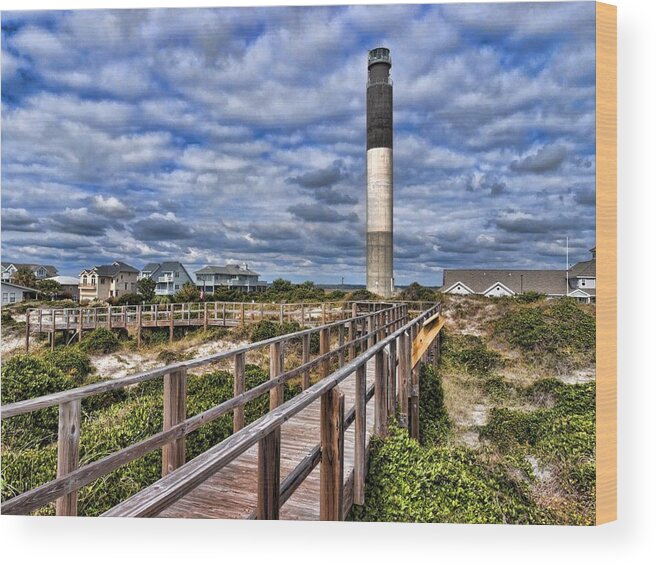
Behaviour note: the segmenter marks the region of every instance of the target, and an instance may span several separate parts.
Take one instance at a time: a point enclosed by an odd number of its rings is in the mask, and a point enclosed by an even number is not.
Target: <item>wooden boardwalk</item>
[[[258,446],[254,446],[241,456],[220,470],[208,480],[161,513],[158,517],[175,518],[207,518],[240,519],[252,517],[257,505]],[[318,399],[281,427],[281,480],[289,475],[320,443],[320,399]],[[280,519],[293,520],[319,520],[320,482],[320,467],[318,464],[280,509]],[[345,516],[352,502],[352,475],[354,459],[354,424],[345,430],[344,472],[345,482]],[[341,382],[340,389],[345,395],[345,414],[355,406],[355,380],[354,375]],[[374,427],[373,400],[367,406],[367,447]],[[367,389],[374,384],[373,360],[367,366]]]

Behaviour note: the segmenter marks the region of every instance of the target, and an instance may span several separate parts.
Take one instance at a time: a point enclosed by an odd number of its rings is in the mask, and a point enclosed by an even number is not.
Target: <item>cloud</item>
[[[553,145],[544,147],[537,151],[538,152],[515,161],[511,165],[511,169],[518,172],[541,173],[556,170],[563,162],[567,155],[567,151],[565,147]]]
[[[342,161],[336,161],[328,167],[305,173],[299,176],[287,179],[289,183],[297,184],[304,188],[313,189],[330,187],[342,180],[345,176],[341,169]]]
[[[146,241],[158,241],[181,240],[189,238],[193,235],[192,229],[184,222],[178,219],[174,213],[170,212],[165,214],[153,213],[148,217],[133,223],[131,227],[133,235],[138,239]]]
[[[90,212],[86,207],[76,209],[66,208],[64,212],[53,214],[49,219],[50,226],[54,231],[72,234],[91,236],[100,236],[104,235],[107,229],[112,224],[111,220]]]
[[[342,214],[330,208],[301,203],[288,208],[289,212],[296,217],[306,222],[334,223],[347,222],[358,222],[359,219],[356,213]]]
[[[436,283],[441,267],[489,265],[543,268],[557,263],[541,244],[557,233],[580,239],[582,259],[594,242],[595,135],[595,6],[585,3],[537,4],[520,11],[506,4],[345,6],[252,8],[3,12],[2,49],[2,154],[3,254],[38,262],[57,262],[61,273],[77,273],[81,267],[118,258],[131,262],[172,259],[185,260],[193,270],[206,262],[247,261],[268,277],[364,280],[364,233],[366,170],[366,51],[379,42],[392,48],[394,91],[395,276],[398,282]],[[317,65],[317,54],[329,54],[330,65]]]
[[[98,195],[91,198],[91,210],[106,217],[120,219],[131,218],[135,216],[135,212],[119,199],[113,196],[109,196],[106,198],[101,195]]]
[[[2,208],[2,227],[3,231],[35,232],[40,230],[40,224],[39,219],[35,217],[23,208]]]

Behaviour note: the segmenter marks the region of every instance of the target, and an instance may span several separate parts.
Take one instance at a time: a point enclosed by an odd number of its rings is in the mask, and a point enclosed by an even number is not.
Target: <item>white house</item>
[[[1,285],[2,301],[2,305],[11,304],[24,301],[25,300],[36,298],[38,291],[34,289],[21,286],[8,282],[2,281]]]

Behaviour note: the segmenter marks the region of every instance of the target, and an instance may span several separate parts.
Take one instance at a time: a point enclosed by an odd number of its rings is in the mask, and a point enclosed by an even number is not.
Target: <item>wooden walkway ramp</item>
[[[106,511],[104,517],[137,517],[344,520],[353,504],[364,504],[368,446],[372,434],[385,436],[389,418],[396,417],[415,439],[419,436],[419,368],[431,355],[436,359],[441,325],[439,302],[412,319],[407,304],[365,304],[363,313],[355,304],[351,317],[203,357],[187,360],[144,372],[2,406],[2,420],[59,406],[57,478],[2,502],[3,514],[28,514],[56,500],[57,515],[77,515],[77,494],[80,488],[157,449],[162,451],[162,478]],[[79,465],[81,401],[92,396],[162,378],[163,430],[90,463]],[[231,363],[233,370],[233,397],[192,417],[186,414],[188,371],[219,362]],[[185,461],[187,435],[229,413],[233,418],[233,434],[189,461]],[[248,356],[267,350],[269,379],[247,390],[244,367]],[[269,411],[248,425],[244,420],[246,404],[266,394],[269,399]],[[292,379],[301,380],[301,392],[284,402],[284,385]],[[319,352],[312,352],[312,337],[318,337]]]
[[[253,518],[257,507],[258,483],[258,448],[254,446],[236,460],[226,466],[201,485],[157,516],[171,518],[212,518],[235,519]],[[310,456],[320,444],[320,399],[318,399],[281,427],[281,478],[289,476],[302,461]],[[280,519],[291,520],[320,520],[320,469],[318,464],[280,509]],[[355,430],[352,424],[345,431],[344,446],[345,506],[349,507],[352,501],[355,437]],[[345,413],[351,411],[355,405],[355,379],[349,376],[339,387],[345,397]],[[368,409],[366,414],[367,426],[367,447],[374,428],[374,409]],[[374,385],[374,372],[373,361],[367,366],[367,389]]]

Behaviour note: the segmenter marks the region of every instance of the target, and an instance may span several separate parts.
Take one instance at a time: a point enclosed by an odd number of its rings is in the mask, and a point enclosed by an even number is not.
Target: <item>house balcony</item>
[[[171,283],[175,280],[174,279],[172,275],[162,275],[164,276],[159,276],[157,280],[158,283]]]
[[[86,283],[81,283],[78,288],[81,290],[95,290],[97,289],[97,285],[95,284]]]

